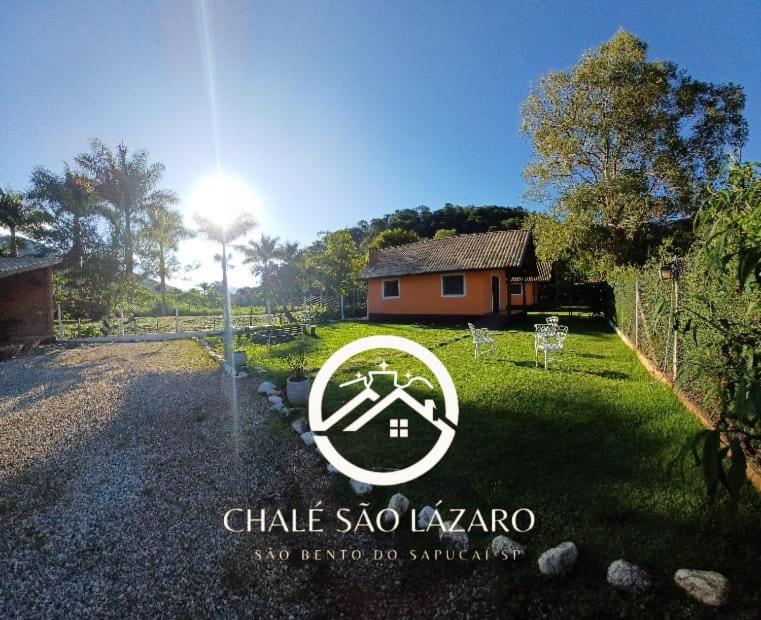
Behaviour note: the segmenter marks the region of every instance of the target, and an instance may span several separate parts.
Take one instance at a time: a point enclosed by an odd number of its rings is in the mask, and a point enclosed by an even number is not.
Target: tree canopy
[[[552,232],[563,247],[555,245],[556,254],[570,248],[588,258],[620,264],[640,261],[642,239],[652,228],[695,215],[696,195],[705,183],[717,179],[728,151],[741,147],[747,139],[747,126],[742,114],[745,100],[741,87],[733,84],[713,84],[694,79],[671,62],[648,59],[646,43],[622,29],[607,42],[586,54],[569,70],[545,74],[531,90],[522,107],[521,130],[533,144],[533,158],[523,171],[530,188],[527,196],[550,205],[552,220],[563,225],[565,236]]]

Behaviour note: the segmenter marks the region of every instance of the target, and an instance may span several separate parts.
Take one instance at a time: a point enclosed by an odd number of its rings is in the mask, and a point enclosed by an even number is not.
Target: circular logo
[[[316,377],[309,396],[309,422],[317,447],[323,455],[338,471],[351,478],[369,484],[381,486],[398,485],[416,479],[429,471],[442,459],[454,438],[459,412],[456,388],[446,368],[432,352],[414,341],[397,336],[379,335],[361,338],[342,347],[327,360]],[[397,401],[403,402],[411,411],[423,418],[438,430],[438,438],[428,453],[412,465],[390,471],[377,471],[357,466],[339,453],[327,434],[330,429],[371,402],[370,407],[357,417],[343,431],[356,432]],[[363,390],[327,416],[323,413],[323,396],[332,378],[345,362],[356,355],[377,349],[394,350],[408,354],[423,363],[437,380],[444,403],[443,415],[437,415],[434,401],[430,399],[420,402],[407,392],[407,388],[417,380],[433,387],[426,378],[407,376],[407,382],[399,385],[397,371],[389,370],[385,360],[380,366],[382,371],[372,371],[365,375],[358,371],[356,379],[342,383],[339,387],[355,384],[364,384]],[[393,377],[394,389],[383,397],[372,389],[373,380],[378,374]],[[407,419],[391,419],[390,438],[403,438],[408,436]]]

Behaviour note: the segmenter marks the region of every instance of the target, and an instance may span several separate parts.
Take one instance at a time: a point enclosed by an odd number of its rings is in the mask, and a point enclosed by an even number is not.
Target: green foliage
[[[366,255],[359,249],[349,230],[344,230],[324,234],[321,239],[320,251],[312,251],[308,257],[308,265],[322,285],[326,293],[333,295],[346,295],[355,289],[357,276],[366,263]]]
[[[437,229],[432,238],[437,239],[448,238],[458,235],[457,230],[453,228],[448,229]]]
[[[663,235],[681,218],[693,216],[696,195],[705,182],[715,179],[727,151],[742,146],[748,135],[743,115],[744,96],[740,87],[730,84],[717,85],[696,81],[672,63],[647,59],[647,44],[625,31],[619,31],[607,43],[585,54],[571,70],[545,74],[523,104],[521,130],[531,141],[535,156],[523,172],[530,185],[529,196],[551,205],[550,217],[565,231],[547,230],[563,242],[557,249],[618,265],[642,264]]]
[[[703,404],[711,414],[717,431],[697,434],[680,456],[693,453],[696,464],[702,466],[709,498],[714,499],[722,486],[728,493],[731,506],[735,506],[745,476],[746,454],[757,455],[761,429],[761,299],[759,273],[761,250],[761,183],[754,163],[730,166],[726,185],[720,189],[708,187],[696,220],[696,243],[687,256],[677,263],[679,304],[675,306],[672,288],[659,281],[659,265],[670,258],[653,259],[644,269],[624,268],[612,273],[618,326],[633,335],[635,281],[638,281],[643,312],[640,318],[640,348],[665,371],[669,365],[673,338],[679,336],[679,362],[681,369],[676,383]],[[721,434],[726,438],[726,446],[718,442]]]
[[[368,243],[368,248],[373,249],[381,249],[413,243],[420,240],[418,234],[413,231],[396,228],[391,228],[380,232]]]
[[[8,251],[9,256],[16,256],[18,252],[17,232],[21,232],[29,235],[34,238],[42,236],[44,232],[44,227],[50,220],[49,214],[32,202],[25,200],[24,195],[9,188],[4,189],[0,188],[0,225],[10,230],[10,241]]]

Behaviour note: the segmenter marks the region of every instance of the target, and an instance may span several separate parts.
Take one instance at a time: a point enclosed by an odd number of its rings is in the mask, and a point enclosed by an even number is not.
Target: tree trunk
[[[128,206],[125,211],[124,251],[125,253],[125,273],[131,276],[133,273],[134,268],[131,224],[131,210]]]
[[[16,229],[13,225],[10,229],[10,257],[16,257],[18,251],[17,246],[16,233]]]
[[[159,244],[159,265],[160,287],[162,316],[166,315],[166,278],[165,257],[163,244]]]

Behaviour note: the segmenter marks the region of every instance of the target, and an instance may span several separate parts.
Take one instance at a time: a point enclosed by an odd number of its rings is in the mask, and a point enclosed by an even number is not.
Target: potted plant
[[[300,406],[307,405],[310,387],[310,380],[306,374],[307,358],[307,351],[302,342],[297,351],[287,357],[287,366],[289,370],[286,387],[288,401],[293,405]]]

